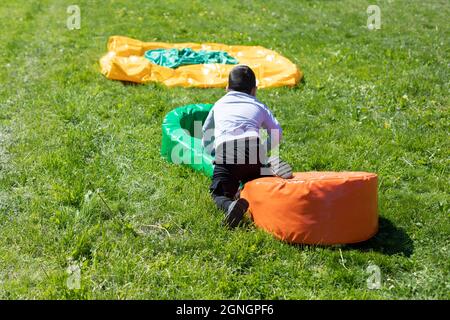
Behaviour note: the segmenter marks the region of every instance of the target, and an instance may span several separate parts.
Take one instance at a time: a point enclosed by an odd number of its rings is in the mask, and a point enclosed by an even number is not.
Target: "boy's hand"
[[[284,179],[288,179],[293,177],[292,170],[291,166],[286,162],[282,160],[277,156],[273,156],[268,159],[268,163],[274,175],[278,176]]]

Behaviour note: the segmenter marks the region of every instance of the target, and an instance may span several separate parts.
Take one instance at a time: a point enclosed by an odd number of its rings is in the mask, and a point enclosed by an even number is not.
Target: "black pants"
[[[233,202],[241,184],[260,177],[262,164],[259,153],[261,148],[258,138],[247,138],[240,140],[236,140],[230,143],[226,143],[226,146],[221,145],[216,148],[216,156],[215,165],[210,191],[217,207],[226,212],[231,203]]]

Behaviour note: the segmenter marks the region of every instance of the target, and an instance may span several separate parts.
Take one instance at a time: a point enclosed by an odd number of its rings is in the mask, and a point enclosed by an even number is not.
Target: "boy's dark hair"
[[[245,65],[238,65],[232,69],[229,75],[228,89],[245,93],[250,94],[253,88],[256,87],[256,78],[254,73],[252,69]]]

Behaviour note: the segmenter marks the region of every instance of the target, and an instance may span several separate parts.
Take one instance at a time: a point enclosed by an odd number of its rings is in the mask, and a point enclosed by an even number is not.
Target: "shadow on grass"
[[[379,220],[379,230],[377,234],[370,239],[366,241],[353,244],[341,245],[335,246],[295,244],[289,244],[303,250],[306,247],[320,247],[332,249],[339,248],[343,250],[373,251],[388,255],[401,254],[407,257],[411,256],[414,250],[414,245],[412,240],[404,230],[397,227],[388,219],[380,217]],[[250,219],[245,219],[241,224],[241,228],[247,230],[251,230],[255,228],[255,226]]]
[[[411,256],[414,250],[414,245],[412,240],[406,232],[402,229],[397,227],[388,219],[380,217],[379,220],[379,230],[377,234],[369,240],[354,244],[350,244],[343,247],[346,249],[354,249],[364,251],[375,251],[387,255],[402,254],[407,257]]]
[[[307,83],[306,78],[305,80],[305,76],[304,74],[298,83],[297,83],[292,87],[290,88],[296,91],[300,91],[303,90]]]
[[[143,83],[138,83],[124,80],[120,80],[120,82],[121,82],[123,86],[127,86],[138,87],[144,85]]]

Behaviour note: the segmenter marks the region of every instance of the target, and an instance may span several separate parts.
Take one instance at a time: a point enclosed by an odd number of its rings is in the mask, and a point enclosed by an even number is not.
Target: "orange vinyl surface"
[[[264,177],[246,183],[240,196],[250,201],[249,213],[257,226],[271,233],[281,240],[292,243],[315,244],[340,244],[360,242],[370,238],[378,231],[377,188],[377,174],[362,172],[307,172],[303,173],[294,173],[294,178],[285,180],[277,177]]]

